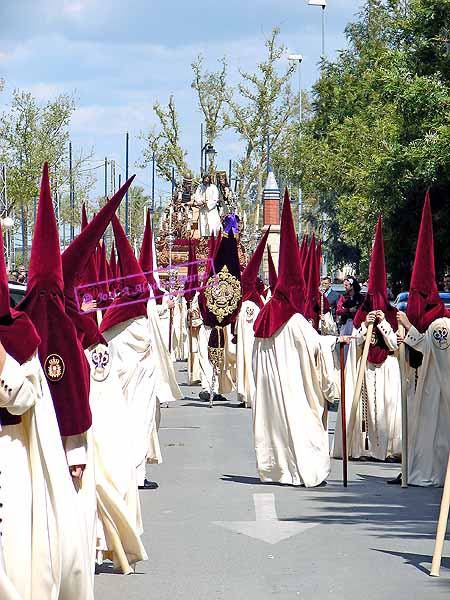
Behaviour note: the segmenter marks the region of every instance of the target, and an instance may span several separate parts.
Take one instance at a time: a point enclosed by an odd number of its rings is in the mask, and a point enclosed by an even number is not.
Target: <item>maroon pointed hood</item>
[[[252,255],[247,265],[241,274],[242,296],[242,301],[251,300],[260,308],[262,308],[264,304],[261,298],[260,292],[257,289],[257,280],[259,271],[270,230],[270,226],[269,226],[260,241],[256,249]]]
[[[270,247],[268,247],[268,267],[269,285],[272,295],[274,291],[274,290],[276,286],[278,276],[277,273],[274,263]]]
[[[34,355],[40,343],[40,338],[33,324],[26,313],[10,308],[10,299],[8,281],[4,256],[3,235],[0,225],[0,339],[7,353],[13,357],[18,362],[22,364]]]
[[[64,252],[62,256],[62,261],[66,293],[70,292],[69,288],[79,285],[81,279],[85,278],[83,274],[87,266],[97,249],[99,242],[116,212],[116,211],[132,182],[135,176],[133,175],[116,193],[94,217],[90,223],[85,225],[80,233]],[[92,261],[99,266],[94,273],[99,278],[99,269],[103,268],[101,250],[98,253],[100,259]],[[85,283],[93,283],[96,279]]]
[[[152,289],[157,303],[161,304],[165,292],[158,287],[153,271],[154,267],[153,256],[153,235],[150,216],[150,210],[147,208],[146,221],[139,259],[139,263],[146,277],[148,282]]]
[[[99,330],[103,333],[114,326],[129,320],[147,316],[147,309],[146,305],[149,298],[149,287],[145,276],[135,256],[120,222],[116,216],[114,216],[112,222],[122,278],[121,287],[119,295],[110,306],[105,313]]]
[[[95,255],[96,248],[125,194],[133,180],[133,175],[94,217],[88,225],[86,212],[84,204],[82,210],[82,230],[75,240],[69,245],[62,255],[62,262],[64,278],[64,288],[66,311],[73,321],[80,341],[85,349],[99,343],[106,343],[103,337],[99,332],[95,313],[84,314],[80,310],[83,300],[90,297],[96,301],[99,308],[109,304],[108,298],[108,283],[101,283],[109,278],[106,266],[106,256],[100,253],[101,259],[98,270]],[[75,299],[75,287],[80,285],[88,285],[89,287],[80,289]]]
[[[432,217],[429,192],[427,191],[423,208],[420,228],[419,232],[407,306],[407,314],[410,321],[419,331],[424,332],[432,322],[438,318],[450,315],[439,295],[435,275],[434,245]]]
[[[86,209],[84,202],[82,205],[81,224],[81,230],[83,230],[87,227],[88,223],[88,221]]]
[[[102,294],[101,301],[101,306],[110,305],[109,288],[109,270],[107,261],[106,256],[106,247],[102,239],[99,242],[99,257],[100,255],[99,264],[99,274],[100,293]]]
[[[113,240],[110,255],[109,263],[113,278],[117,277],[117,266],[116,262],[115,245]]]
[[[254,326],[255,336],[263,338],[271,337],[296,313],[304,314],[305,284],[300,263],[299,250],[292,215],[289,194],[286,188],[284,199],[280,231],[280,242],[279,265],[277,283],[272,297],[259,313]]]
[[[365,320],[368,313],[372,311],[379,310],[383,311],[387,320],[390,324],[393,330],[396,331],[398,327],[396,317],[397,309],[391,305],[388,298],[387,291],[386,273],[384,247],[382,228],[382,218],[379,214],[371,257],[369,271],[368,289],[363,303],[359,308],[354,318],[353,322],[355,327],[358,329]],[[373,364],[382,364],[388,355],[389,350],[381,334],[378,329],[374,328],[374,334],[376,342],[371,344],[368,357],[369,362]]]
[[[308,253],[309,245],[308,235],[306,234],[305,234],[300,245],[299,250],[300,263],[303,269],[305,267],[305,263],[306,263]]]
[[[65,311],[63,288],[63,277],[58,232],[50,190],[47,162],[44,164],[39,203],[30,260],[28,285],[26,294],[19,306],[31,319],[41,339],[39,347],[39,358],[48,381],[60,430],[62,436],[76,435],[86,431],[90,428],[92,420],[89,402],[89,367],[72,321]]]
[[[319,326],[320,312],[320,298],[319,283],[320,281],[318,272],[317,251],[315,239],[315,235],[313,234],[308,251],[308,254],[305,263],[305,272],[307,275],[306,294],[305,311],[305,316],[317,330]]]

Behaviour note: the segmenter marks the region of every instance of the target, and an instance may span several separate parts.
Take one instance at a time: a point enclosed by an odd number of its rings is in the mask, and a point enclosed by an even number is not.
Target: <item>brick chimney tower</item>
[[[274,174],[272,168],[269,168],[267,179],[263,192],[263,222],[264,226],[273,225],[279,225],[280,221],[279,211],[280,201],[280,191]]]
[[[280,191],[275,176],[271,167],[269,167],[267,179],[263,192],[263,233],[270,224],[271,228],[267,243],[270,247],[273,259],[276,266],[278,263],[278,259],[280,240]],[[265,253],[263,261],[263,272],[266,283],[268,280],[268,268],[267,253]]]

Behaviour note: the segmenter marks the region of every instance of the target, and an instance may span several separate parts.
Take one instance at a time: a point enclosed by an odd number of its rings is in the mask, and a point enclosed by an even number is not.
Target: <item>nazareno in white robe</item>
[[[423,354],[423,358],[418,377],[416,390],[412,402],[408,408],[409,451],[408,456],[408,484],[420,486],[440,486],[444,483],[450,447],[450,318],[439,318],[431,323],[425,333],[420,333],[412,326],[405,338],[405,343]]]
[[[322,419],[325,402],[332,399],[333,383],[333,373],[328,372],[326,365],[331,361],[324,361],[322,353],[329,350],[329,346],[320,344],[319,335],[303,316],[296,312],[271,338],[255,338],[253,357],[253,368],[256,386],[253,409],[253,427],[257,466],[261,481],[313,487],[323,483],[330,471],[330,461],[328,435],[323,426]]]
[[[261,309],[252,300],[247,300],[242,303],[237,320],[237,340],[236,373],[236,385],[238,400],[245,403],[246,408],[251,408],[255,391],[255,381],[253,373],[252,360],[254,340],[254,332],[253,325]]]
[[[208,356],[208,342],[212,328],[202,323],[199,329],[198,336],[198,356],[200,371],[201,386],[203,390],[210,392],[212,387],[215,394],[224,394],[232,392],[235,380],[236,362],[235,345],[232,344],[230,326],[224,327],[224,356],[223,367],[216,378],[214,378],[214,387],[213,384],[213,367]]]
[[[161,304],[157,304],[155,300],[151,299],[154,305],[158,315],[159,319],[159,328],[161,332],[161,338],[168,353],[169,351],[169,338],[172,336],[171,350],[170,355],[171,360],[174,361],[175,360],[175,356],[173,344],[173,330],[170,333],[170,310],[168,306],[168,302],[170,298],[168,291],[162,298]],[[173,322],[171,327],[173,328]]]
[[[191,304],[191,313],[192,317],[190,322],[189,314],[186,317],[186,329],[188,334],[187,353],[187,362],[188,384],[191,385],[201,382],[201,373],[199,357],[199,330],[202,323],[198,305],[198,292],[196,292]],[[189,340],[190,335],[192,339]]]
[[[146,462],[161,463],[162,459],[157,430],[157,371],[154,351],[150,338],[148,321],[147,317],[137,317],[116,325],[103,333],[110,349],[113,362],[116,367],[130,414],[130,420],[133,433],[133,457],[138,485],[143,485],[146,474]]]
[[[22,422],[18,425],[5,426],[0,433],[0,495],[3,536],[2,541],[6,573],[13,584],[21,600],[34,600],[51,599],[66,600],[93,599],[93,592],[84,515],[80,514],[75,491],[69,472],[49,388],[38,358],[36,354],[21,366],[8,355],[1,377],[5,385],[11,389],[11,393],[7,395],[4,387],[0,388],[0,405],[13,414],[22,414]]]
[[[147,304],[148,328],[152,345],[154,349],[154,357],[156,362],[157,374],[157,398],[161,404],[166,404],[183,399],[183,394],[178,385],[173,364],[167,348],[163,340],[163,336],[157,311],[157,303],[151,298]]]
[[[365,450],[365,440],[366,434],[362,432],[362,418],[361,401],[359,401],[353,434],[352,445],[348,450],[349,456],[353,458],[368,457],[383,461],[389,456],[401,454],[401,383],[399,362],[394,355],[388,355],[385,361],[378,365],[367,362],[362,393],[366,393],[367,401],[368,432],[369,448]],[[358,330],[354,329],[353,334],[357,339],[350,345],[345,368],[346,408],[347,428],[349,420],[359,364],[356,357],[356,346],[362,346],[365,340],[367,329],[364,322]],[[394,352],[397,348],[396,335],[388,321],[384,320],[376,325],[383,337],[390,352]],[[332,455],[336,458],[342,458],[341,404],[338,410]]]
[[[175,303],[173,317],[172,345],[175,358],[176,361],[183,361],[187,358],[188,350],[187,343],[188,345],[188,337],[186,325],[186,316],[187,310],[186,301],[183,296],[179,295],[174,299]]]
[[[92,410],[98,516],[97,525],[97,562],[101,563],[104,558],[109,558],[126,574],[133,572],[130,565],[148,558],[139,536],[143,533],[141,514],[141,510],[132,451],[132,432],[129,420],[128,410],[119,378],[107,347],[101,343],[85,351],[91,368],[90,389],[90,405]]]

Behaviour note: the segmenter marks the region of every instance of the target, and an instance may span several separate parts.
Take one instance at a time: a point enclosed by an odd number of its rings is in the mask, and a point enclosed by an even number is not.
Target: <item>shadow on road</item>
[[[307,521],[325,524],[365,524],[368,532],[379,538],[388,539],[392,538],[403,539],[434,539],[442,491],[436,488],[417,488],[411,487],[404,489],[398,486],[386,486],[386,480],[391,476],[392,470],[385,469],[390,474],[387,478],[365,474],[358,474],[359,480],[350,482],[347,489],[339,488],[334,484],[321,494],[313,495],[318,488],[302,488],[302,493],[308,494],[309,500],[316,502],[317,509],[323,513],[317,516],[308,516]],[[288,521],[304,521],[303,517],[282,519]],[[377,469],[384,466],[377,464]]]
[[[423,563],[431,565],[431,561],[432,557],[429,555],[419,554],[404,552],[394,551],[390,551],[382,549],[372,548],[373,551],[397,557],[403,558],[405,564],[410,565],[414,567],[427,575],[431,574],[430,573],[430,568],[423,566]],[[450,558],[444,557],[441,562],[441,568],[445,569],[450,570]]]

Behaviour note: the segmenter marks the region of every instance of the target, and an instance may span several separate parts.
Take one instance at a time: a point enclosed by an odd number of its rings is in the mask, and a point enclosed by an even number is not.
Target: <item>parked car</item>
[[[393,304],[397,309],[402,311],[406,311],[409,292],[401,292],[395,300]],[[450,310],[450,293],[446,292],[439,292],[440,297],[444,303],[446,308]]]
[[[14,308],[22,300],[25,295],[26,290],[26,286],[15,282],[10,282],[8,283],[10,295],[10,305]]]

